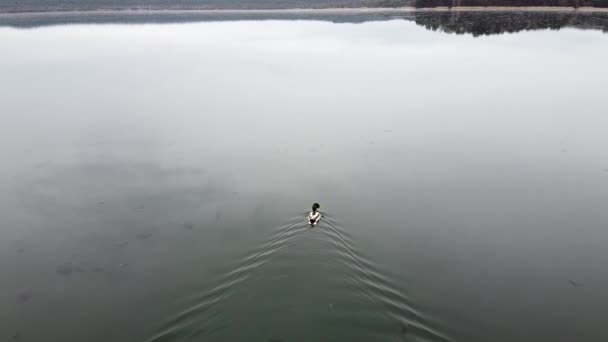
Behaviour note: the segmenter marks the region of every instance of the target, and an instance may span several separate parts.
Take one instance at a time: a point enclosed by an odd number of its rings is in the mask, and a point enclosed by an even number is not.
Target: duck
[[[318,209],[321,207],[318,203],[314,203],[312,206],[312,210],[308,215],[308,221],[312,228],[313,227],[320,221],[321,217],[321,213]]]

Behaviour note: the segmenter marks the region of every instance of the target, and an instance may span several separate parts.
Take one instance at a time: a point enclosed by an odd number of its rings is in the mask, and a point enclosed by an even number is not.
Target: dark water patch
[[[44,173],[25,175],[18,191],[23,205],[40,215],[64,215],[79,210],[87,213],[91,219],[93,215],[107,217],[108,213],[117,214],[135,219],[139,218],[142,210],[156,216],[164,214],[159,210],[166,210],[165,203],[179,201],[181,206],[189,208],[211,200],[221,193],[225,197],[225,190],[217,187],[222,181],[215,178],[212,185],[206,173],[194,173],[189,169],[164,168],[153,163],[129,162],[124,163],[107,161],[101,162],[82,163],[75,165],[58,165]],[[60,205],[55,199],[60,196],[64,199]],[[173,184],[175,179],[179,180],[179,184]]]

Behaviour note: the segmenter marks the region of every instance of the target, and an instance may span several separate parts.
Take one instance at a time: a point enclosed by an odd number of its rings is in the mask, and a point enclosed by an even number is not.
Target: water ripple
[[[388,335],[400,335],[402,341],[443,341],[448,342],[452,340],[440,331],[439,324],[414,305],[412,299],[404,294],[393,282],[388,274],[356,248],[353,236],[340,222],[327,214],[318,227],[311,230],[305,222],[306,212],[293,217],[285,223],[273,229],[270,236],[254,250],[238,260],[236,264],[219,278],[216,286],[189,297],[190,304],[183,310],[168,318],[154,334],[146,342],[191,341],[200,336],[210,336],[230,328],[230,321],[221,310],[222,302],[231,296],[237,287],[247,281],[262,266],[274,260],[275,267],[282,265],[279,272],[263,279],[264,283],[288,278],[290,270],[294,265],[294,260],[276,257],[280,251],[293,250],[292,245],[296,238],[306,236],[305,232],[313,232],[320,231],[322,235],[307,236],[322,239],[329,247],[325,253],[335,254],[330,259],[335,267],[347,268],[330,276],[334,282],[351,283],[347,293],[354,298],[361,296],[381,306],[383,312],[373,312],[394,321],[396,329]],[[310,263],[310,257],[314,252],[323,261],[327,256],[321,251],[307,251]],[[380,332],[369,332],[376,335]]]

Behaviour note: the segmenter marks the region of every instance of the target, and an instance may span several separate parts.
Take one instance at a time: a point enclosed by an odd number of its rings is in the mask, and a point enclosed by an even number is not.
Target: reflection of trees
[[[547,29],[558,30],[562,28],[571,27],[587,29],[596,29],[608,33],[608,13],[584,13],[526,12],[478,12],[446,11],[437,13],[416,13],[416,23],[430,30],[461,34],[471,34],[475,36],[511,33],[527,30],[534,30]]]
[[[449,7],[466,6],[553,6],[576,7],[590,6],[593,7],[608,7],[608,2],[605,0],[416,0],[416,7],[434,7],[445,6]]]

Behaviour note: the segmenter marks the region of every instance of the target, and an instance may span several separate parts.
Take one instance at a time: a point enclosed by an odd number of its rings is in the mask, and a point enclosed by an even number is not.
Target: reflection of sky
[[[2,128],[3,150],[30,144],[68,146],[120,144],[127,152],[109,151],[128,156],[134,146],[155,155],[168,146],[209,148],[208,153],[222,154],[237,148],[251,157],[278,144],[307,152],[309,138],[337,148],[354,149],[364,140],[393,139],[392,144],[402,144],[405,136],[410,143],[425,146],[447,142],[465,149],[484,149],[481,145],[518,146],[533,154],[544,153],[546,148],[567,141],[593,157],[599,143],[605,142],[604,132],[608,119],[602,114],[608,46],[603,32],[571,30],[528,32],[476,38],[428,31],[411,22],[397,20],[359,24],[337,24],[309,21],[224,22],[160,25],[88,25],[58,26],[24,30],[0,28],[3,53],[0,57],[2,115],[12,123]],[[392,130],[391,138],[379,133]]]

